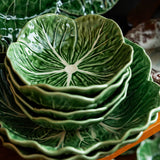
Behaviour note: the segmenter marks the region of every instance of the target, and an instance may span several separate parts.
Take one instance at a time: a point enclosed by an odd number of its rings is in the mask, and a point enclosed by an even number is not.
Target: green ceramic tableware
[[[88,93],[93,92],[101,91],[116,80],[132,62],[132,47],[124,43],[124,39],[121,31],[118,25],[113,21],[98,15],[91,15],[83,16],[74,20],[67,17],[53,14],[47,14],[33,19],[27,23],[20,33],[16,43],[12,43],[8,49],[7,56],[15,73],[16,73],[23,82],[29,85],[44,84],[57,90],[71,90],[71,89]],[[42,97],[37,103],[44,103],[43,105],[49,106],[49,101],[44,101]],[[33,96],[31,99],[35,99]],[[95,26],[95,21],[97,22]]]
[[[106,12],[112,8],[117,2],[119,0],[110,0],[98,1],[100,0],[89,1],[71,0],[72,1],[68,0],[63,1],[59,0],[26,0],[20,0],[16,1],[12,0],[1,0],[0,11],[0,55],[4,54],[6,51],[10,43],[17,40],[17,37],[20,31],[27,22],[33,18],[39,15],[45,14],[46,13],[50,13],[63,14],[74,18],[78,17],[82,15],[91,14],[101,14]]]
[[[9,90],[9,86],[6,80],[2,80],[5,78],[3,73],[1,70],[1,78],[3,83],[1,83],[1,104],[0,113],[1,123],[3,128],[8,128],[14,136],[14,133],[22,143],[25,141],[28,145],[30,141],[34,143],[37,148],[45,154],[49,156],[57,156],[62,153],[67,154],[88,154],[92,152],[95,148],[98,149],[112,144],[116,144],[121,142],[129,136],[134,134],[139,133],[144,130],[150,125],[151,119],[153,115],[160,110],[160,103],[159,86],[153,82],[149,81],[150,77],[150,62],[143,49],[142,49],[137,45],[131,42],[126,40],[126,44],[127,43],[133,46],[134,50],[134,57],[133,62],[131,65],[132,73],[132,77],[130,81],[127,96],[119,105],[107,114],[105,119],[101,122],[99,124],[93,125],[85,129],[72,132],[63,131],[59,132],[52,129],[42,127],[29,120],[23,112],[19,108],[15,103],[12,94]],[[24,126],[23,124],[27,124]]]
[[[86,120],[92,118],[97,118],[103,115],[112,107],[118,103],[120,103],[126,96],[127,91],[128,87],[128,83],[130,79],[131,75],[129,77],[128,74],[130,73],[126,73],[127,77],[128,76],[124,81],[124,82],[116,91],[106,102],[94,109],[87,109],[83,110],[83,109],[78,110],[69,112],[65,112],[59,111],[52,109],[47,109],[42,106],[40,106],[37,104],[32,102],[27,99],[15,89],[9,77],[8,78],[12,92],[14,95],[15,100],[18,106],[19,105],[21,109],[22,107],[22,111],[29,113],[35,117],[47,117],[56,120]]]
[[[13,143],[15,142],[10,141],[10,139],[11,138],[7,137],[7,133],[5,129],[1,128],[3,129],[0,129],[0,139],[2,140],[3,144],[4,147],[11,148],[11,149],[16,151],[20,156],[26,159],[30,159],[37,158],[37,160],[41,158],[43,158],[45,160],[64,160],[62,159],[69,160],[97,160],[99,158],[104,157],[114,152],[114,150],[120,148],[120,147],[129,143],[132,143],[136,141],[141,137],[142,133],[142,132],[137,135],[132,136],[128,137],[128,139],[123,141],[123,142],[116,145],[115,146],[114,148],[109,151],[107,151],[108,147],[107,149],[104,148],[99,151],[96,151],[96,149],[94,153],[94,151],[88,155],[68,155],[64,157],[63,156],[63,155],[55,157],[49,157],[41,153],[35,149],[32,148],[32,145],[28,146],[20,146]]]
[[[106,147],[102,146],[104,147],[97,149],[95,148],[96,149],[85,156],[86,157],[92,158],[94,157],[96,159],[105,157],[113,153],[120,148],[126,146],[128,144],[136,142],[141,136],[142,136],[143,132],[139,132],[138,134],[133,134],[131,135],[126,139],[116,145],[104,146]],[[152,116],[150,123],[151,124],[155,123],[157,121],[158,117],[158,113],[156,113],[156,114]],[[109,148],[113,148],[111,150],[107,149]]]
[[[142,142],[141,143],[137,150],[137,159],[140,160],[159,160],[160,158],[160,137],[158,137],[154,139],[147,139]]]
[[[10,77],[11,81],[15,87],[16,88],[24,95],[21,95],[25,98],[26,94],[28,99],[26,99],[26,101],[30,101],[36,108],[41,109],[39,108],[54,110],[64,112],[69,112],[77,110],[84,110],[100,108],[100,104],[102,106],[107,103],[108,103],[108,107],[117,102],[121,98],[120,93],[121,90],[117,89],[122,85],[125,78],[126,78],[130,79],[131,75],[130,68],[128,68],[116,82],[105,89],[100,93],[94,97],[89,97],[60,92],[56,92],[45,90],[34,85],[23,85],[21,81],[16,76],[13,72],[6,58],[5,61],[5,65]],[[44,104],[46,101],[51,105],[45,107],[42,105],[38,103],[39,104],[35,103],[38,101]],[[109,102],[113,101],[112,102],[111,105]],[[57,99],[59,100],[57,103]],[[34,99],[32,98],[35,97]]]
[[[18,41],[10,45],[7,53],[7,57],[10,62],[14,73],[29,87],[29,85],[35,85],[37,92],[22,92],[25,90],[18,90],[22,93],[38,104],[51,107],[52,109],[57,105],[66,109],[69,104],[72,108],[77,103],[81,106],[92,105],[93,108],[103,105],[103,98],[97,100],[98,105],[91,102],[88,97],[80,101],[86,91],[86,96],[93,92],[93,95],[97,95],[118,82],[130,66],[132,72],[131,77],[126,95],[121,101],[117,102],[111,107],[109,111],[99,117],[99,121],[86,119],[85,123],[81,120],[78,127],[70,124],[71,128],[75,131],[69,130],[69,124],[67,120],[67,129],[63,126],[57,125],[57,128],[51,127],[39,119],[40,125],[31,118],[24,109],[24,107],[20,107],[22,101],[18,104],[14,98],[15,94],[12,87],[12,93],[6,77],[6,73],[3,65],[0,65],[0,118],[1,130],[4,130],[10,142],[19,147],[31,149],[32,148],[48,157],[57,158],[63,156],[69,158],[68,160],[85,159],[91,160],[112,153],[129,141],[134,141],[136,137],[141,135],[143,130],[145,130],[151,123],[157,119],[157,114],[160,110],[160,86],[151,81],[150,73],[151,69],[150,61],[142,48],[126,39],[124,39],[120,29],[115,22],[97,15],[93,15],[83,16],[74,20],[67,17],[53,14],[46,14],[46,15],[35,18],[27,23],[19,35]],[[48,94],[41,95],[40,90],[48,90]],[[48,95],[51,91],[55,92],[54,99]],[[61,94],[66,95],[66,99],[59,100]],[[83,126],[86,122],[90,123],[87,128]],[[78,94],[70,96],[72,91]],[[55,130],[60,126],[63,130]],[[15,6],[15,2],[13,2],[10,7]],[[121,84],[125,86],[125,79]],[[4,2],[1,2],[8,5],[8,1]],[[11,83],[16,86],[11,78]],[[116,90],[112,89],[114,95]],[[60,94],[56,94],[58,90]],[[66,123],[65,119],[62,123]],[[107,96],[112,98],[112,95]]]
[[[53,115],[49,117],[48,115],[50,115],[51,115],[51,113],[49,113],[46,115],[33,112],[32,110],[28,108],[26,102],[23,101],[23,100],[16,92],[10,81],[10,87],[14,97],[16,103],[25,114],[26,115],[34,122],[42,126],[44,126],[48,128],[52,128],[56,130],[69,130],[82,129],[88,127],[88,126],[93,124],[98,123],[104,120],[105,118],[106,113],[110,111],[109,110],[110,108],[114,108],[124,99],[125,99],[128,87],[128,83],[130,79],[131,76],[130,75],[119,89],[118,87],[118,91],[120,91],[119,95],[115,95],[119,97],[120,97],[118,102],[116,104],[110,99],[112,101],[107,101],[105,105],[104,103],[104,106],[101,106],[96,109],[92,110],[88,110],[82,111],[84,110],[78,110],[81,111],[79,114],[73,115],[69,111],[68,114],[63,113],[63,117],[62,118],[62,114],[58,114],[57,112],[52,111]],[[71,116],[69,117],[69,112],[70,114]],[[73,117],[73,119],[69,118],[71,117]],[[66,119],[63,118],[65,117]]]
[[[78,153],[76,154],[82,154],[91,152],[96,146],[96,149],[113,144],[120,142],[125,138],[126,138],[132,133],[138,133],[143,130],[147,128],[150,123],[152,115],[156,112],[158,108],[152,109],[153,105],[156,105],[153,101],[149,103],[153,103],[152,108],[149,114],[139,114],[145,109],[145,113],[148,108],[146,108],[142,105],[141,107],[137,106],[140,109],[136,112],[133,110],[129,115],[124,112],[128,112],[126,109],[130,110],[127,105],[123,110],[124,110],[121,115],[116,113],[109,115],[105,122],[101,123],[98,125],[94,125],[85,130],[73,132],[67,132],[63,131],[59,133],[51,129],[45,128],[38,126],[29,120],[28,120],[26,116],[16,108],[16,106],[10,110],[7,108],[2,106],[1,111],[3,108],[3,115],[5,115],[5,122],[1,123],[3,128],[9,128],[10,132],[10,136],[13,140],[17,139],[19,141],[24,142],[29,145],[31,141],[33,147],[33,143],[44,153],[48,155],[57,155],[57,156],[65,150],[68,154]],[[79,144],[76,149],[72,145],[76,145],[75,141],[76,136]],[[57,151],[50,146],[56,144]],[[152,100],[155,99],[155,92],[156,91],[152,92],[153,96]],[[121,108],[116,109],[119,113],[122,106],[118,106]],[[123,123],[123,125],[115,123],[118,119],[119,123]],[[79,146],[84,147],[83,150],[79,150]],[[69,136],[70,142],[67,140],[67,136]],[[90,144],[92,141],[93,146],[91,148]],[[2,124],[7,122],[8,120],[8,125]],[[70,143],[68,147],[66,145],[67,142]],[[7,119],[7,116],[9,116],[10,120]],[[128,106],[132,108],[134,105]],[[8,113],[4,111],[8,109]],[[12,126],[11,128],[11,124],[15,124]],[[83,143],[89,141],[89,143]],[[126,116],[127,118],[128,121],[126,121]],[[153,88],[151,86],[151,91]],[[112,126],[110,126],[112,121]],[[87,149],[85,152],[85,147]],[[148,104],[148,100],[146,103]],[[26,124],[25,126],[22,124]],[[58,143],[58,139],[60,140]],[[32,129],[33,126],[33,131]],[[103,137],[102,135],[103,132]]]

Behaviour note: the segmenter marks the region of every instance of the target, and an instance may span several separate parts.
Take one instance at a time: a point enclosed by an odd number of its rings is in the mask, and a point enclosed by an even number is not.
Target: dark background
[[[110,18],[114,20],[118,23],[122,30],[124,34],[124,35],[133,27],[144,21],[148,20],[151,18],[155,18],[160,17],[160,0],[119,0],[118,2],[110,11],[103,15],[104,16],[108,18]]]

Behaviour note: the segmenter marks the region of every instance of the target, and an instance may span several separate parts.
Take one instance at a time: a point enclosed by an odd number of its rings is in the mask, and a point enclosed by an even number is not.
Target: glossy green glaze
[[[6,147],[12,148],[14,150],[22,157],[26,159],[31,159],[36,158],[38,159],[42,158],[45,160],[96,160],[101,157],[104,157],[112,153],[116,150],[124,145],[129,144],[127,143],[132,143],[136,141],[141,137],[142,133],[142,132],[133,136],[129,136],[127,139],[120,143],[115,145],[116,146],[111,149],[110,147],[110,151],[106,151],[106,148],[102,148],[104,149],[94,151],[87,155],[66,155],[62,155],[54,157],[50,157],[45,155],[38,151],[30,147],[35,143],[29,145],[25,145],[25,141],[23,145],[24,146],[19,145],[17,141],[13,141],[12,139],[6,130],[2,128],[1,130],[0,128],[0,137],[2,140],[1,135],[3,138],[3,145]]]
[[[126,39],[126,43],[132,45],[134,50],[133,63],[131,64],[132,76],[130,80],[128,89],[127,96],[118,106],[112,108],[105,116],[104,120],[98,124],[92,125],[82,130],[70,131],[56,131],[50,128],[45,128],[45,126],[40,126],[27,118],[27,117],[20,109],[15,102],[12,94],[9,89],[9,85],[6,80],[5,75],[2,69],[1,70],[0,96],[1,100],[0,117],[2,128],[7,128],[11,138],[14,142],[16,141],[23,146],[24,144],[27,145],[32,144],[32,148],[34,146],[40,151],[48,156],[59,156],[62,154],[66,155],[75,154],[80,154],[82,155],[89,154],[96,149],[108,148],[109,149],[111,145],[115,145],[124,141],[129,136],[139,133],[147,128],[153,121],[152,117],[160,110],[160,98],[159,91],[160,87],[156,84],[150,81],[150,62],[143,49],[142,49],[137,45],[127,40]],[[23,124],[27,124],[24,126]]]
[[[32,106],[28,106],[27,101],[24,101],[16,92],[10,80],[10,87],[14,97],[16,103],[21,109],[24,113],[30,119],[34,122],[42,126],[46,126],[48,128],[52,128],[56,130],[69,130],[82,129],[94,124],[98,123],[104,120],[107,113],[110,109],[114,108],[124,99],[125,99],[128,87],[128,83],[130,79],[131,76],[128,76],[120,87],[118,88],[116,93],[111,96],[116,96],[112,99],[110,96],[103,104],[104,105],[98,105],[96,109],[92,109],[86,110],[81,109],[77,111],[69,112],[59,112],[55,109],[52,109],[52,112],[46,111],[46,109],[42,106],[39,107],[43,108],[43,112],[42,110],[40,115],[37,108],[37,112],[33,112],[30,108],[36,106],[37,104],[32,103]],[[48,115],[43,114],[47,112],[47,114]]]
[[[16,89],[20,91],[24,96],[22,97],[27,98],[29,99],[25,101],[35,102],[31,105],[37,108],[46,109],[50,109],[63,112],[67,112],[79,110],[83,110],[94,109],[99,108],[104,106],[104,104],[108,103],[107,108],[108,108],[118,101],[119,101],[124,92],[127,92],[127,88],[123,92],[123,88],[126,85],[123,85],[125,79],[127,79],[127,81],[129,81],[131,77],[131,73],[130,68],[127,68],[127,70],[120,78],[111,85],[109,86],[97,95],[89,97],[79,95],[60,92],[55,92],[46,90],[33,85],[23,85],[23,84],[13,72],[9,64],[6,59],[5,64],[6,68],[9,74],[9,77],[11,80]],[[122,89],[118,89],[121,88],[122,88]]]
[[[97,86],[104,88],[108,86],[108,84],[115,80],[132,62],[132,48],[128,45],[124,43],[123,37],[120,29],[114,21],[107,19],[98,15],[93,15],[83,16],[74,20],[64,16],[50,14],[46,14],[29,21],[25,26],[19,35],[17,42],[10,45],[7,54],[7,58],[9,59],[13,69],[22,80],[28,85],[39,84],[47,84],[57,88],[61,87],[68,88],[72,86],[79,88],[83,87],[87,91],[86,87],[97,88]]]
[[[38,116],[42,117],[46,117],[57,120],[85,120],[89,118],[96,118],[103,115],[106,111],[109,111],[109,108],[113,107],[115,105],[119,102],[120,103],[125,97],[127,92],[128,86],[128,82],[130,78],[131,77],[126,74],[128,77],[124,80],[123,84],[118,87],[114,93],[115,94],[110,95],[110,97],[104,101],[103,105],[96,106],[98,107],[96,108],[79,108],[79,110],[77,110],[66,112],[60,111],[53,109],[49,109],[43,106],[37,104],[27,99],[21,94],[16,90],[12,84],[11,80],[8,76],[8,80],[10,84],[10,86],[14,91],[15,99],[19,99],[17,100],[20,101],[20,105],[24,106],[23,107],[23,109],[25,109],[32,113],[33,115],[33,113]]]
[[[122,140],[122,139],[127,138],[130,133],[138,133],[142,130],[146,129],[150,123],[151,117],[154,109],[150,106],[152,109],[149,114],[140,114],[145,107],[147,111],[146,105],[139,108],[138,112],[133,111],[132,113],[128,115],[129,112],[125,109],[131,110],[130,107],[133,108],[134,105],[128,107],[127,105],[124,109],[121,109],[125,106],[120,106],[121,110],[123,110],[121,114],[117,114],[117,113],[109,115],[107,122],[100,123],[99,125],[94,125],[87,129],[82,131],[67,132],[61,131],[63,132],[57,132],[51,129],[46,129],[37,125],[32,122],[21,112],[16,107],[16,105],[11,107],[11,110],[1,105],[1,110],[4,109],[1,113],[4,119],[2,125],[5,128],[9,128],[10,132],[10,136],[13,141],[19,140],[24,146],[24,142],[29,145],[32,141],[43,153],[52,156],[58,155],[65,151],[69,154],[70,153],[75,152],[75,149],[70,150],[67,146],[77,147],[79,148],[75,142],[77,136],[78,144],[80,143],[78,139],[83,137],[83,139],[81,143],[81,147],[85,150],[85,148],[92,147],[88,150],[94,151],[92,150],[96,148],[96,149],[107,146],[110,144],[116,144]],[[88,141],[92,142],[92,146],[95,142],[96,147],[91,146],[82,142],[86,142]],[[61,146],[58,141],[61,140],[65,133],[65,137],[63,140]],[[60,149],[56,151],[53,147],[55,145]],[[118,117],[120,124],[115,123]],[[76,152],[83,154],[82,150],[79,152],[76,148]],[[103,142],[96,142],[97,138]],[[96,139],[94,138],[93,134],[96,134]],[[136,114],[140,117],[136,117],[136,122],[135,119]],[[121,139],[117,140],[117,135]],[[67,136],[71,140],[67,141]],[[3,123],[9,124],[5,126]],[[8,120],[7,116],[11,117]],[[155,95],[154,95],[153,99],[155,99]],[[126,110],[127,114],[124,114]],[[127,123],[125,123],[127,117]],[[45,137],[41,136],[45,134]],[[87,135],[93,135],[88,137]],[[89,141],[91,137],[92,141]],[[154,111],[157,112],[156,108]],[[153,101],[151,102],[155,105]],[[105,133],[102,135],[103,131]],[[69,143],[68,145],[64,143]],[[89,151],[86,150],[85,153]],[[26,124],[25,126],[22,124]],[[32,147],[34,146],[32,143]]]
[[[11,42],[16,41],[18,35],[20,31],[26,23],[26,22],[35,17],[46,13],[50,13],[63,14],[74,18],[82,15],[91,14],[101,14],[106,12],[112,8],[117,2],[119,0],[106,0],[102,1],[96,0],[92,1],[70,0],[17,0],[19,1],[11,0],[1,0],[0,11],[0,54],[6,52],[8,46]]]
[[[159,160],[160,158],[160,137],[156,137],[158,138],[152,139],[154,140],[148,139],[142,142],[141,143],[137,150],[137,159],[140,160]]]
[[[119,87],[119,85],[123,83],[124,78],[127,76],[128,70],[130,70],[130,67],[127,67],[114,81],[110,82],[106,88],[104,88],[104,86],[97,85],[93,88],[89,87],[84,87],[86,88],[79,87],[78,89],[73,87],[66,87],[58,88],[43,84],[31,85],[25,85],[20,79],[14,72],[12,67],[9,62],[7,58],[5,58],[4,63],[11,79],[15,87],[21,92],[29,98],[29,92],[37,92],[35,91],[38,87],[41,93],[42,92],[44,91],[50,93],[59,92],[64,93],[68,93],[72,95],[78,95],[84,97],[90,98],[91,101],[100,101],[97,99],[103,99],[104,96],[106,92],[109,92],[106,90],[111,90],[108,88],[113,88]],[[32,94],[30,98],[31,100],[32,98]],[[106,100],[106,97],[105,98]]]
[[[31,101],[30,101],[20,94],[16,93],[14,93],[16,97],[16,99],[18,98],[21,102],[21,104],[25,104],[25,108],[26,108],[37,115],[42,116],[49,117],[53,119],[66,120],[68,119],[73,120],[82,120],[90,118],[95,118],[99,115],[100,115],[110,108],[114,106],[116,103],[120,102],[125,98],[128,85],[127,83],[128,79],[123,85],[118,88],[117,92],[114,93],[108,100],[103,103],[105,105],[101,105],[96,108],[90,109],[81,109],[73,111],[67,112],[59,111],[57,110],[44,108],[44,107],[34,103]]]

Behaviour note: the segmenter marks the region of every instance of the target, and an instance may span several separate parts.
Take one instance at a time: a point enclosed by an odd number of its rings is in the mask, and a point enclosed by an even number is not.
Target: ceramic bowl
[[[90,125],[101,122],[104,118],[105,120],[105,116],[110,110],[110,109],[114,108],[125,99],[128,87],[128,84],[130,77],[128,77],[120,88],[117,90],[121,92],[120,93],[116,92],[115,98],[119,100],[115,102],[111,100],[112,101],[107,101],[103,106],[99,106],[97,109],[83,110],[82,109],[77,111],[64,113],[66,112],[59,112],[53,109],[52,110],[51,112],[46,110],[45,108],[39,113],[37,108],[37,112],[33,112],[33,108],[38,104],[33,104],[33,106],[29,106],[27,102],[22,99],[16,92],[10,81],[10,87],[14,97],[16,103],[21,109],[28,117],[30,119],[34,122],[42,126],[46,126],[48,128],[52,128],[58,130],[72,130],[85,128],[89,126]],[[47,113],[47,114],[44,113],[48,112]]]
[[[55,150],[49,150],[52,148],[49,148],[46,150],[43,145],[38,144],[35,140],[28,140],[19,135],[15,134],[17,133],[12,133],[12,131],[9,131],[5,126],[5,130],[4,127],[3,129],[4,125],[2,124],[3,127],[0,130],[0,133],[3,134],[3,137],[7,135],[8,138],[10,143],[13,145],[20,146],[17,148],[25,148],[24,150],[26,154],[26,157],[31,157],[37,153],[39,152],[43,158],[45,156],[59,159],[60,156],[60,160],[63,156],[66,157],[64,158],[73,156],[74,158],[77,157],[84,157],[87,159],[95,160],[95,159],[106,156],[114,152],[121,147],[129,143],[135,142],[135,141],[139,139],[142,134],[142,132],[135,134],[132,133],[127,139],[124,139],[124,136],[122,142],[118,141],[113,142],[109,140],[107,141],[101,146],[98,145],[94,147],[94,150],[93,150],[86,155],[84,154],[79,153],[75,154],[73,149],[71,153],[71,149],[69,153],[68,149],[70,148],[64,147],[62,152],[62,150],[57,154]],[[150,124],[156,121],[158,117],[158,113],[157,116],[152,116],[152,120],[150,120]],[[29,147],[32,152],[26,152],[30,149],[26,149]],[[148,125],[144,127],[148,127],[149,124],[146,124]]]
[[[54,109],[48,109],[45,107],[37,104],[31,101],[30,101],[26,98],[20,93],[16,89],[12,83],[8,74],[8,78],[7,79],[9,83],[16,102],[20,107],[21,108],[27,112],[31,113],[34,115],[38,115],[35,117],[40,117],[42,116],[57,120],[86,120],[90,118],[96,118],[101,116],[108,111],[109,111],[109,109],[121,102],[126,96],[128,87],[128,83],[130,79],[131,76],[127,77],[124,81],[124,82],[109,99],[102,104],[104,105],[99,105],[97,108],[93,109],[83,109],[67,112],[58,111]]]
[[[13,86],[23,94],[21,97],[25,97],[23,99],[27,97],[26,101],[33,101],[34,103],[34,107],[40,109],[49,109],[64,112],[68,112],[81,110],[96,109],[100,108],[102,106],[103,108],[104,104],[106,104],[112,101],[111,105],[117,102],[121,96],[121,89],[119,90],[123,84],[126,78],[128,82],[131,76],[130,68],[128,68],[116,82],[105,89],[97,95],[93,97],[88,97],[75,94],[66,93],[49,91],[38,87],[34,85],[24,85],[18,78],[14,73],[11,67],[6,58],[5,65],[7,70],[10,78],[10,80],[13,84]],[[109,108],[110,104],[109,103],[108,108]]]
[[[138,43],[140,45],[145,49],[149,56],[152,62],[152,76],[155,82],[159,83],[160,85],[160,42],[159,44],[160,38],[160,19],[151,19],[151,20],[144,22],[140,24],[127,33],[126,37],[134,42]]]
[[[67,17],[53,14],[47,14],[33,19],[27,23],[20,33],[16,43],[11,44],[7,52],[7,57],[11,64],[13,70],[17,75],[25,84],[30,85],[44,84],[54,88],[53,90],[61,91],[65,90],[75,90],[78,92],[86,92],[86,94],[93,92],[101,91],[116,81],[131,63],[133,55],[133,51],[131,46],[124,43],[123,35],[118,25],[113,21],[98,15],[91,15],[83,16],[74,20]],[[95,21],[97,21],[97,25],[95,25]],[[90,26],[89,28],[85,26]]]

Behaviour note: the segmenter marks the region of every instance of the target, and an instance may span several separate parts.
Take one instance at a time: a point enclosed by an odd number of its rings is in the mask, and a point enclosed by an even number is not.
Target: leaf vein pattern
[[[103,28],[104,24],[104,23],[103,21],[101,28],[99,30],[97,37],[90,50],[80,59],[76,62],[76,66],[78,66],[85,58],[89,56],[89,55],[94,49],[101,35],[101,32]]]
[[[26,71],[35,75],[45,75],[55,73],[61,73],[66,71],[63,69],[49,72],[45,72],[41,73],[43,72],[39,73],[38,71],[38,73],[31,71],[24,67],[22,67],[24,66],[19,64],[20,67],[21,65],[21,68],[25,71]]]
[[[43,34],[44,32],[44,36],[45,36],[50,48],[51,48],[53,52],[62,63],[62,64],[66,66],[67,65],[69,64],[63,59],[62,60],[62,56],[61,58],[58,53],[57,53],[55,49],[51,44],[45,31],[43,24],[41,23]]]
[[[61,137],[59,143],[57,144],[57,148],[59,148],[62,143],[62,147],[63,147],[64,139],[65,139],[66,131],[63,131],[61,135]]]
[[[87,71],[78,69],[77,71],[82,73],[94,76],[97,76],[97,74]]]
[[[119,130],[119,128],[113,127],[107,125],[102,122],[98,123],[106,130],[112,133],[118,134],[119,133],[115,130]]]
[[[12,1],[8,8],[6,12],[6,16],[7,15],[11,7],[14,5],[15,1]]]
[[[48,58],[57,63],[57,62],[60,63],[57,61],[53,58],[51,57],[53,56],[48,56],[46,53],[45,57]],[[40,43],[42,43],[36,38],[35,36],[36,41]],[[30,47],[29,49],[36,54]],[[50,54],[49,50],[47,53],[50,55],[53,55],[51,54]],[[48,61],[47,61],[47,63],[52,63]],[[27,47],[29,47],[28,45]],[[22,43],[22,42],[21,41],[21,43]],[[25,44],[24,43],[24,45],[25,45]],[[45,50],[45,52],[46,52],[46,51]],[[40,56],[40,55],[39,54],[39,56]],[[43,57],[43,59],[44,59],[44,58]]]
[[[64,58],[61,51],[63,41],[64,41],[67,31],[67,29],[65,29],[65,31],[61,40],[59,50],[60,55]]]
[[[28,10],[29,4],[29,0],[27,0],[26,5],[26,17],[28,14]]]
[[[66,82],[67,80],[67,86],[69,86],[72,78],[72,74],[68,74],[67,78]]]
[[[3,0],[1,0],[1,3],[4,3],[1,5],[7,5],[7,3]]]

